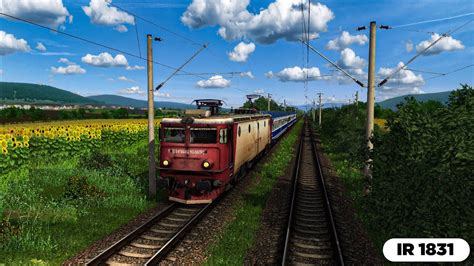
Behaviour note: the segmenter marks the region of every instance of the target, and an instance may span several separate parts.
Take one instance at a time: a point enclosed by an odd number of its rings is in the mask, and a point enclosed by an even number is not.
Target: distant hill
[[[379,102],[377,104],[384,108],[389,108],[393,110],[397,110],[396,105],[405,101],[405,98],[408,97],[412,96],[418,101],[427,101],[431,100],[440,102],[444,104],[446,104],[448,100],[450,92],[452,91],[447,91],[443,92],[434,93],[418,94],[412,94],[396,97]]]
[[[0,82],[0,103],[15,103],[38,104],[102,104],[101,102],[75,94],[71,92],[46,85],[25,83],[5,82]]]
[[[148,108],[148,103],[144,100],[139,100],[121,96],[115,95],[97,95],[87,97],[92,100],[103,102],[109,105],[123,106],[126,107],[131,106],[137,108]],[[187,109],[194,108],[194,105],[173,102],[163,101],[155,101],[155,108],[181,109]]]

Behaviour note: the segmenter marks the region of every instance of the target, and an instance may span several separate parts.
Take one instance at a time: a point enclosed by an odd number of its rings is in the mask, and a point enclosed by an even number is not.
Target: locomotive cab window
[[[224,144],[228,142],[228,129],[220,129],[219,136],[219,142],[222,144]]]
[[[179,143],[184,143],[185,141],[185,129],[183,128],[164,128],[164,142]]]
[[[215,128],[191,128],[190,133],[190,143],[208,143],[208,144],[212,143],[216,143],[217,137],[217,129]]]

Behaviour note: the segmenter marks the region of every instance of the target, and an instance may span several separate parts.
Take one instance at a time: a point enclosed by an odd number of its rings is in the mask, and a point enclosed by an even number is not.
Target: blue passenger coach
[[[271,112],[266,111],[268,112],[261,112],[265,114],[270,114],[272,117],[273,122],[272,127],[272,140],[273,142],[277,140],[282,134],[296,122],[297,118],[297,117],[296,113],[280,112]]]

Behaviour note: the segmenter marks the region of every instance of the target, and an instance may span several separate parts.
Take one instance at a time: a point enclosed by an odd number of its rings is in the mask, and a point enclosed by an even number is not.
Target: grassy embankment
[[[54,154],[40,158],[33,158],[24,166],[0,176],[3,194],[0,198],[0,204],[3,205],[2,222],[0,229],[0,263],[19,265],[32,264],[44,264],[57,265],[152,206],[153,202],[146,199],[143,179],[146,175],[147,167],[147,141],[140,141],[127,145],[103,145],[88,155],[78,156],[58,156]]]
[[[216,243],[210,246],[208,250],[209,256],[206,265],[242,265],[247,251],[254,243],[256,234],[260,223],[262,211],[265,206],[267,197],[278,178],[284,173],[293,157],[296,149],[296,142],[303,124],[303,120],[300,120],[291,131],[282,139],[280,144],[260,170],[247,178],[254,179],[259,177],[259,181],[254,183],[250,188],[235,205],[234,209],[235,219],[228,224]]]

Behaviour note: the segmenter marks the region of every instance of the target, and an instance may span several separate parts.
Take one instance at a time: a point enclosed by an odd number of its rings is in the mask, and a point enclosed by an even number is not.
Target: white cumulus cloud
[[[265,93],[264,89],[257,89],[253,91],[255,92],[253,93],[259,94],[261,94]]]
[[[69,22],[72,23],[72,17],[67,10],[63,4],[61,0],[43,0],[39,1],[27,0],[2,0],[0,3],[0,11],[7,14],[29,20],[39,24],[56,28],[61,25],[65,22],[67,17],[69,17]]]
[[[232,0],[206,1],[202,0],[193,0],[181,17],[181,21],[189,27],[195,29],[210,26],[219,26],[218,34],[225,40],[234,40],[244,38],[252,39],[259,43],[266,44],[273,43],[281,38],[290,41],[298,41],[303,36],[301,30],[302,13],[301,10],[301,0],[277,0],[255,14],[248,11],[250,0],[242,0],[238,1]],[[311,18],[310,19],[310,39],[314,39],[318,37],[319,33],[327,30],[327,23],[334,18],[333,12],[325,5],[318,3],[312,3],[309,6],[309,1],[304,1],[303,6],[305,14],[310,7]]]
[[[131,70],[129,71],[136,70],[142,70],[146,68],[142,66],[134,65],[136,66],[128,66],[127,65],[126,70]]]
[[[241,72],[240,75],[241,77],[246,78],[254,79],[255,78],[251,71],[246,71],[248,72]]]
[[[125,56],[121,54],[117,54],[114,58],[110,53],[104,52],[98,55],[94,55],[88,54],[81,59],[82,62],[91,65],[99,67],[126,67],[128,66],[128,62]]]
[[[40,51],[43,52],[45,52],[47,50],[45,46],[40,42],[38,42],[35,48]]]
[[[353,44],[364,45],[368,42],[368,38],[365,34],[357,35],[350,35],[350,33],[346,31],[343,31],[340,36],[328,42],[325,48],[328,50],[340,50],[345,48],[348,47]]]
[[[465,47],[460,40],[456,40],[450,36],[448,36],[441,39],[441,40],[422,54],[426,56],[438,54],[442,52],[449,51],[461,50],[465,48]],[[425,49],[431,44],[437,40],[440,36],[439,34],[435,33],[433,34],[432,34],[430,39],[420,42],[416,47],[417,52],[419,52]]]
[[[123,94],[127,95],[132,94],[137,94],[142,95],[140,94],[145,94],[145,91],[141,90],[139,86],[133,86],[133,87],[122,89],[118,91],[119,94]]]
[[[425,82],[421,74],[417,75],[412,71],[406,69],[402,69],[390,79],[388,81],[385,85],[381,87],[377,87],[377,94],[381,100],[402,95],[411,94],[417,94],[424,93],[421,88],[425,83]],[[399,62],[398,66],[394,68],[380,68],[377,74],[383,78],[389,75],[399,67],[404,66],[403,62]]]
[[[340,67],[347,69],[354,69],[361,68],[365,66],[365,60],[358,56],[357,56],[353,50],[349,48],[345,48],[345,49],[341,51],[341,56],[337,63]]]
[[[230,86],[231,85],[231,81],[226,79],[219,75],[215,75],[206,80],[199,80],[196,84],[197,87],[204,88],[226,88]]]
[[[115,30],[122,33],[125,32],[129,31],[127,30],[129,29],[125,26],[123,25],[119,25],[113,28],[115,29]]]
[[[413,50],[414,46],[413,42],[410,40],[405,43],[405,48],[407,52],[411,52]]]
[[[282,82],[303,82],[306,80],[311,81],[315,80],[319,80],[323,78],[320,73],[320,72],[319,68],[315,67],[307,68],[300,68],[299,66],[295,66],[290,68],[285,68],[279,72],[275,74],[274,75],[272,71],[271,77],[275,76]],[[266,76],[269,78],[270,74]],[[267,74],[269,74],[268,71]]]
[[[85,14],[90,17],[90,19],[93,24],[109,26],[116,26],[115,29],[120,32],[125,32],[128,30],[124,24],[126,23],[131,25],[135,24],[134,17],[125,12],[119,10],[115,7],[111,6],[107,1],[101,0],[91,0],[88,6],[83,6],[82,8]]]
[[[271,71],[269,71],[264,74],[267,79],[270,79],[274,77],[274,73]]]
[[[120,76],[119,75],[118,80],[129,82],[135,82],[135,81],[124,76]]]
[[[60,63],[66,64],[68,66],[64,67],[60,66],[61,67],[51,67],[51,72],[54,74],[63,75],[86,74],[86,70],[84,69],[80,66],[75,63],[70,61],[66,58],[61,58],[57,61]]]
[[[254,43],[250,42],[250,43],[241,42],[236,46],[234,47],[233,51],[229,52],[228,55],[229,60],[236,62],[246,62],[250,54],[254,52],[256,47]]]
[[[9,34],[4,31],[0,31],[0,55],[4,55],[13,53],[18,52],[29,52],[31,49],[27,42],[23,39],[17,39],[13,34]]]

